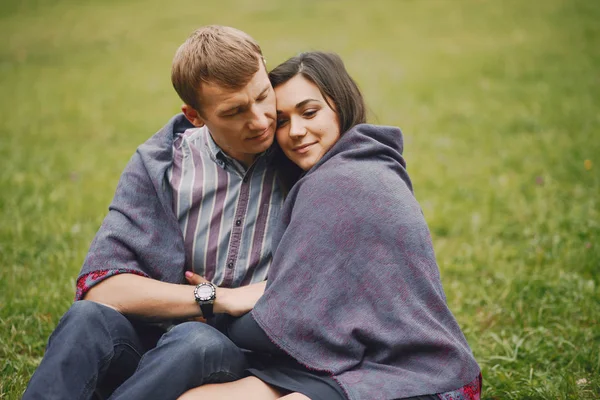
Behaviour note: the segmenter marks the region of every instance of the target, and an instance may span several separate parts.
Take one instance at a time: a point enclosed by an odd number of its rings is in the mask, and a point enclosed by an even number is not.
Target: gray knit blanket
[[[344,389],[349,399],[392,399],[445,392],[459,388],[475,379],[480,371],[462,332],[447,305],[428,229],[419,205],[415,198],[402,154],[403,144],[401,132],[396,128],[362,124],[346,132],[330,151],[292,187],[281,213],[281,218],[273,239],[273,263],[269,273],[267,289],[252,312],[253,317],[275,344],[306,367],[330,374]]]

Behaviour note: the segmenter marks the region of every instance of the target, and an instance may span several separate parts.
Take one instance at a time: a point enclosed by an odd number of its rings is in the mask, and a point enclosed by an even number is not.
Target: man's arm
[[[206,280],[195,274],[186,277],[190,285],[186,285],[167,283],[134,274],[126,273],[113,276],[92,287],[83,299],[103,304],[112,308],[123,314],[148,318],[164,319],[185,318],[193,317],[202,315],[199,307],[195,301],[193,292],[195,285]],[[238,288],[217,288],[214,313],[225,313],[235,316],[243,315],[252,309],[264,291],[266,282],[258,283]]]

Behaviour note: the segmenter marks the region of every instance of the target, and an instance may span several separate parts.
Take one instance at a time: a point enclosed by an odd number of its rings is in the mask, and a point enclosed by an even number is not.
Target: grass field
[[[3,0],[0,6],[0,214],[0,399],[18,399],[41,357],[49,334],[73,299],[75,277],[114,192],[120,172],[135,149],[179,110],[180,103],[170,85],[170,63],[177,46],[198,26],[211,23],[233,25],[250,33],[260,42],[270,67],[302,50],[319,49],[338,51],[367,96],[372,122],[402,127],[406,137],[405,154],[417,195],[431,228],[447,298],[483,369],[485,399],[600,399],[600,30],[600,0],[499,1],[489,0],[315,1],[143,1]]]

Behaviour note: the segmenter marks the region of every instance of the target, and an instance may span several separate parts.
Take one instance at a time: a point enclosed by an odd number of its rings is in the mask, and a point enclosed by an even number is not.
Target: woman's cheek
[[[277,128],[275,134],[276,139],[278,143],[283,150],[285,142],[286,136],[287,135],[283,132],[283,128]]]
[[[280,128],[276,130],[276,139],[280,147],[283,151],[285,155],[289,158],[292,153],[291,142],[289,139],[289,136],[286,129],[282,128]]]

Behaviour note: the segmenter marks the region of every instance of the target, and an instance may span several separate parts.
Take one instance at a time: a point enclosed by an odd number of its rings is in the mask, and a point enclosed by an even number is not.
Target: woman
[[[228,333],[235,343],[259,356],[249,371],[249,377],[236,382],[200,387],[186,393],[182,398],[240,398],[383,399],[479,399],[481,382],[479,368],[460,329],[447,306],[428,230],[405,168],[401,133],[397,128],[365,125],[365,105],[359,90],[346,71],[340,58],[334,54],[311,52],[292,58],[273,70],[269,75],[276,93],[278,119],[277,140],[285,155],[305,172],[290,191],[281,213],[281,220],[273,239],[273,261],[265,292],[252,311],[232,324]]]

